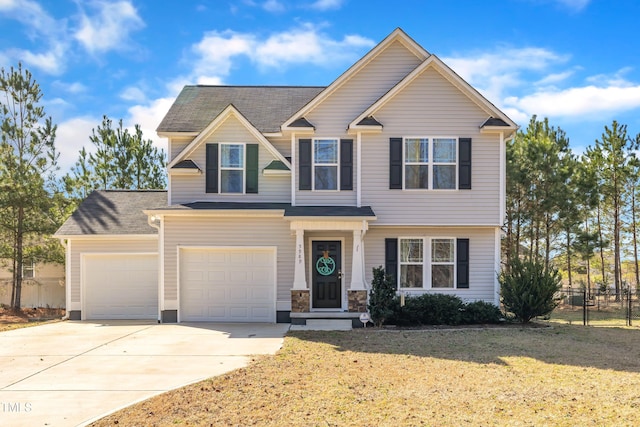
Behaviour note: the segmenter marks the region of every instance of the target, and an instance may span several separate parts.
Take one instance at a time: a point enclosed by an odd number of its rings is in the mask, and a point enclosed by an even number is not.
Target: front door
[[[342,277],[341,262],[341,241],[312,241],[312,268],[313,308],[341,308],[342,304],[341,297],[341,281]]]

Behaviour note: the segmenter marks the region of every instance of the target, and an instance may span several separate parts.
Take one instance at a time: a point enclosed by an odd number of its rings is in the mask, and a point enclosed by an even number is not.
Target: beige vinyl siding
[[[375,57],[362,69],[348,80],[337,90],[331,94],[310,112],[305,116],[316,128],[316,136],[338,136],[342,135],[350,122],[364,111],[409,73],[419,65],[420,60],[404,46],[400,42],[396,41]]]
[[[372,226],[365,236],[365,271],[367,283],[371,283],[372,277],[372,268],[385,265],[385,239],[403,237],[423,237],[432,238],[437,237],[460,238],[468,238],[470,244],[469,263],[469,272],[470,284],[468,289],[426,289],[422,291],[412,291],[412,293],[419,293],[423,292],[449,294],[454,294],[467,301],[483,300],[489,302],[494,303],[496,299],[496,268],[497,262],[495,258],[495,228],[443,228],[415,227],[410,228],[384,227],[378,227]]]
[[[169,162],[173,160],[195,137],[179,138],[174,138],[169,138]]]
[[[266,176],[262,174],[262,170],[275,159],[274,155],[262,144],[234,117],[230,115],[220,126],[215,133],[199,146],[188,158],[194,161],[202,170],[203,174],[189,175],[176,175],[170,176],[171,182],[171,200],[173,204],[186,203],[197,201],[255,202],[259,201],[266,202],[290,202],[290,176]],[[259,194],[228,194],[206,193],[206,143],[225,143],[227,142],[254,143],[259,144]]]
[[[481,134],[479,127],[489,116],[433,68],[427,70],[412,83],[381,108],[374,116],[385,126],[381,134],[363,135],[362,150],[362,205],[372,205],[377,216],[376,225],[413,225],[417,224],[432,225],[500,225],[500,140],[497,134]],[[472,137],[472,190],[389,190],[389,138],[406,136],[451,137]]]
[[[222,247],[227,246],[242,247],[277,246],[277,301],[290,302],[293,278],[295,239],[289,227],[289,222],[280,217],[244,217],[240,218],[222,217],[165,217],[164,233],[165,237],[164,257],[165,283],[165,301],[176,301],[178,293],[177,282],[177,261],[178,246]]]
[[[267,138],[283,157],[291,157],[291,140],[290,136],[283,136],[281,137],[271,137]]]
[[[80,255],[83,253],[158,253],[158,245],[157,236],[154,238],[143,238],[137,239],[129,237],[123,236],[122,239],[75,239],[71,238],[71,259],[66,261],[70,262],[70,288],[71,286],[70,299],[72,305],[77,304],[77,308],[70,309],[80,309],[79,305],[81,301],[80,292],[80,279],[81,275],[80,268]]]

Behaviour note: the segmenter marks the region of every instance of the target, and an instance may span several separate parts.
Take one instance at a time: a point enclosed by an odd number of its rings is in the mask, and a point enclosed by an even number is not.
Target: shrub
[[[388,322],[401,326],[436,325],[460,325],[463,321],[463,313],[465,305],[460,298],[451,295],[437,294],[423,294],[419,296],[410,296],[405,299],[405,305],[401,307],[399,298],[395,298],[393,306],[393,315],[389,317]]]
[[[482,301],[476,301],[466,304],[462,313],[463,323],[466,324],[490,324],[502,322],[503,317],[502,313],[496,305]]]
[[[368,309],[373,323],[377,326],[381,326],[394,312],[393,306],[395,305],[393,300],[396,296],[396,286],[390,275],[385,275],[385,270],[381,266],[373,269],[373,278],[369,295]]]
[[[560,275],[556,269],[545,270],[544,265],[531,261],[522,261],[514,259],[508,269],[504,270],[499,276],[502,302],[506,310],[514,315],[516,319],[522,323],[527,323],[536,316],[542,316],[551,312],[559,303],[556,293],[560,290]]]

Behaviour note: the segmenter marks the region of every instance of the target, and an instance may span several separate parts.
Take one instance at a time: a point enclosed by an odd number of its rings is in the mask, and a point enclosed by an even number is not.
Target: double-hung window
[[[24,260],[23,264],[22,265],[22,275],[23,279],[31,279],[35,278],[35,261],[31,260]]]
[[[423,246],[423,238],[409,238],[400,240],[400,286],[404,288],[423,288],[423,267],[424,263]]]
[[[455,288],[456,278],[456,239],[450,238],[399,238],[399,288]]]
[[[404,189],[457,189],[457,138],[442,138],[413,137],[404,139]]]
[[[455,262],[455,240],[447,238],[435,238],[431,240],[431,287],[436,288],[454,288]]]
[[[220,193],[244,193],[245,166],[244,144],[220,144]]]
[[[339,148],[338,139],[313,139],[313,158],[314,190],[337,190],[339,187],[338,180],[339,182]]]

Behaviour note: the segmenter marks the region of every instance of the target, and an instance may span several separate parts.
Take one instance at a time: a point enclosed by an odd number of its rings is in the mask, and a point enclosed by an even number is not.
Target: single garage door
[[[275,322],[275,250],[270,248],[183,249],[180,253],[180,291],[181,321],[251,322]]]
[[[85,254],[83,258],[83,267],[85,310],[83,318],[88,319],[158,319],[158,266],[157,255],[151,254],[97,254],[93,255]]]

